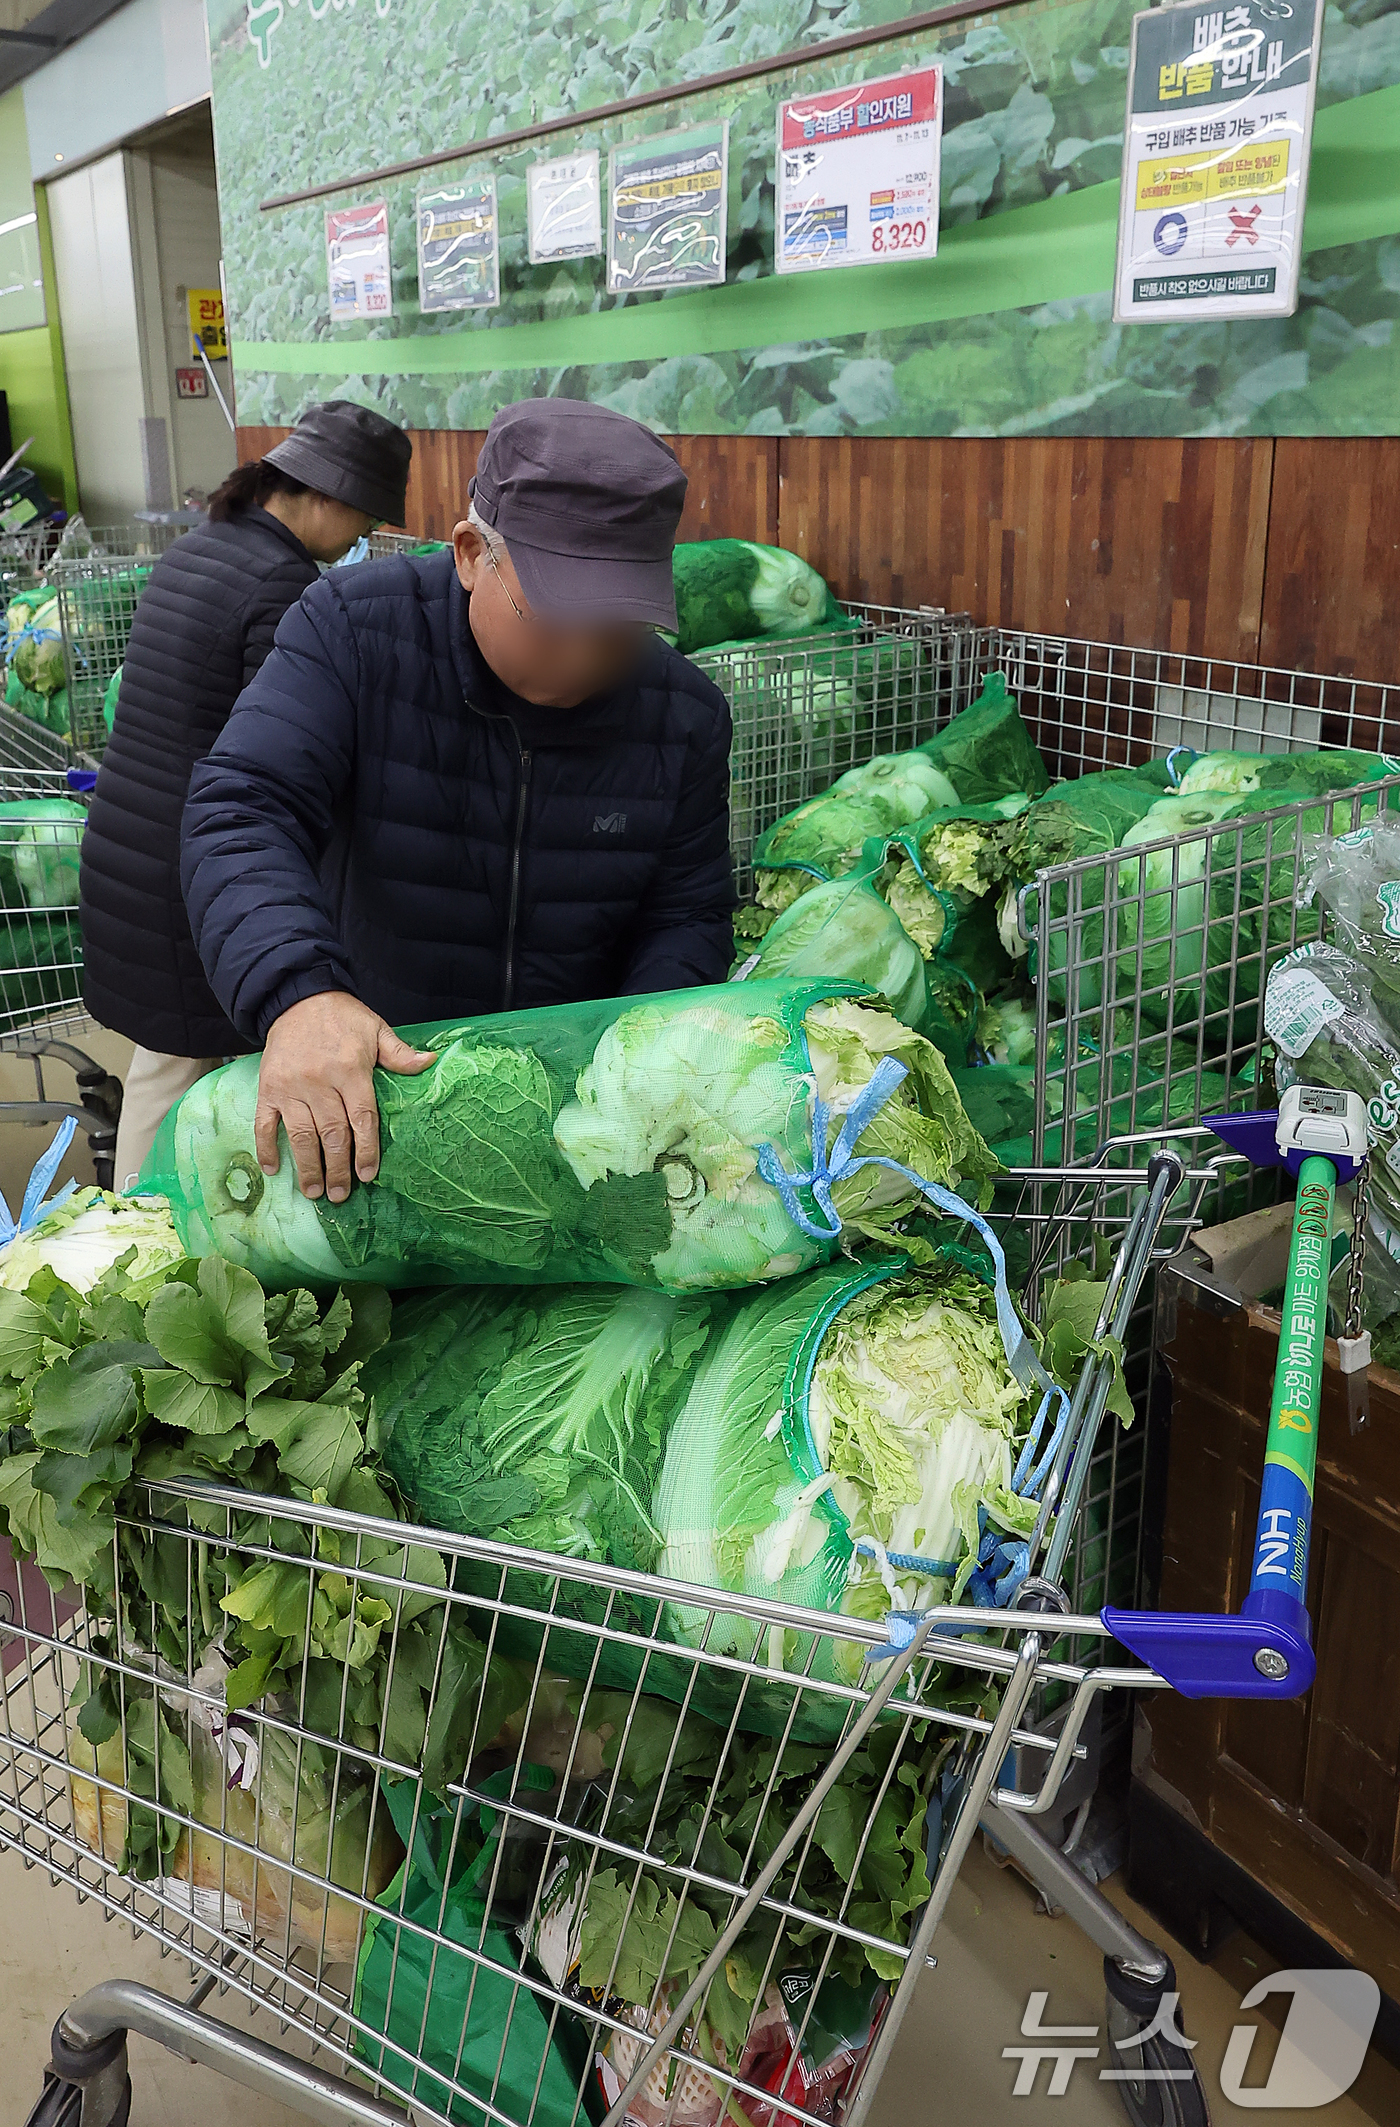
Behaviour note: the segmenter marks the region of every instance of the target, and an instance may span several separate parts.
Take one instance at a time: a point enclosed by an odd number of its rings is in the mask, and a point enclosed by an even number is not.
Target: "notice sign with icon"
[[[1296,308],[1323,0],[1248,0],[1234,7],[1167,6],[1134,16],[1114,305],[1117,322],[1290,315]]]
[[[936,66],[781,103],[778,114],[775,264],[779,273],[934,257],[938,242],[942,90],[942,68]]]

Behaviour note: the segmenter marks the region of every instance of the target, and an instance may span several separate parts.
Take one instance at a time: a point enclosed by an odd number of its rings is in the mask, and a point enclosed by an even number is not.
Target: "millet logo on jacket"
[[[611,834],[621,833],[626,829],[627,817],[625,813],[615,812],[605,816],[595,816],[592,831],[596,834],[604,833]]]

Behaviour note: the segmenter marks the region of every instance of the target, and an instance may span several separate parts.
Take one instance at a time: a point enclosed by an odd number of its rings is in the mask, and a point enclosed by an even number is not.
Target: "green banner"
[[[1027,7],[702,96],[497,158],[502,302],[467,325],[418,312],[410,188],[389,185],[395,318],[382,328],[331,328],[326,315],[320,202],[260,215],[257,197],[421,149],[443,133],[426,67],[442,33],[396,13],[317,18],[261,0],[263,37],[211,5],[216,120],[240,420],[286,422],[315,399],[347,389],[412,427],[481,427],[509,400],[544,390],[596,398],[670,431],[785,433],[1400,433],[1400,356],[1392,346],[1400,293],[1400,0],[1354,0],[1330,10],[1324,36],[1299,314],[1288,319],[1113,327],[1110,312],[1131,4],[1110,0]],[[946,66],[942,231],[937,259],[782,278],[772,274],[773,113],[781,96],[890,72],[932,56]],[[524,173],[541,156],[647,137],[720,116],[729,118],[729,242],[725,285],[635,298],[607,295],[601,257],[528,265]],[[567,74],[581,107],[652,84],[638,64],[638,38],[687,37],[684,71],[695,74],[713,23],[677,25],[660,0],[618,0],[632,33],[621,47],[615,17],[595,27],[528,0],[504,0],[492,27],[493,49],[506,50],[506,14],[528,29],[515,92],[501,84],[480,132],[523,121]],[[376,101],[366,130],[347,127],[332,55],[380,48],[394,127]],[[773,14],[772,46],[791,45],[804,25]],[[326,94],[312,126],[304,98],[311,66]],[[854,0],[841,19],[880,19],[878,0]],[[753,12],[742,0],[711,11],[735,27]],[[457,29],[458,45],[483,36],[474,19]],[[809,32],[826,18],[799,4]]]

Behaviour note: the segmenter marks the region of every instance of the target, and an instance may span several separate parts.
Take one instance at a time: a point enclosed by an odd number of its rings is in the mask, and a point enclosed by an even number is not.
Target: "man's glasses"
[[[523,623],[534,625],[537,617],[523,609],[514,597],[500,568],[495,550],[489,543],[485,548],[487,558],[514,612]]]

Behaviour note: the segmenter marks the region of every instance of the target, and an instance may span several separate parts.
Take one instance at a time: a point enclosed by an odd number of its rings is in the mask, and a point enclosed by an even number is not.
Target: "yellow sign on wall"
[[[219,289],[191,289],[187,291],[188,313],[191,338],[191,358],[197,362],[199,358],[199,341],[211,360],[227,359],[228,352],[222,295]]]

